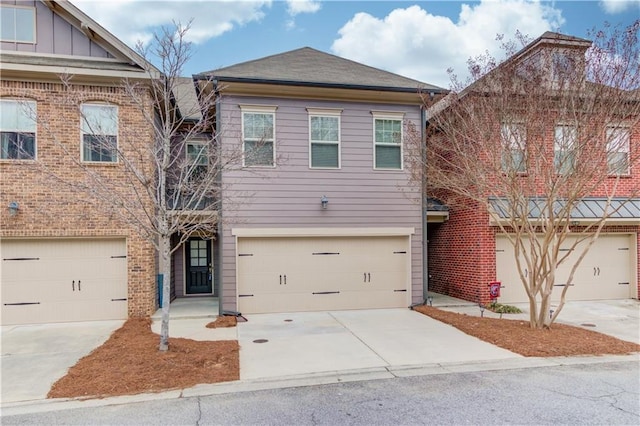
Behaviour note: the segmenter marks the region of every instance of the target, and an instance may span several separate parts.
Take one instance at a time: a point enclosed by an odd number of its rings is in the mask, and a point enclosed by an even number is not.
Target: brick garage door
[[[123,319],[127,318],[127,274],[126,241],[122,239],[46,239],[40,240],[22,239],[0,241],[1,264],[2,318],[2,325],[96,320]]]
[[[243,313],[260,313],[404,307],[410,305],[410,260],[409,237],[335,237],[289,238],[238,238],[238,310]]]
[[[636,250],[636,236],[632,234],[602,234],[594,243],[574,274],[573,282],[567,291],[566,300],[593,300],[624,299],[636,297],[636,279],[633,266]],[[496,236],[496,261],[497,279],[502,282],[500,302],[507,303],[527,302],[528,298],[518,275],[512,246],[505,236]],[[578,256],[572,253],[566,262],[558,268],[555,286],[552,295],[552,300],[558,301],[569,274],[570,264],[574,263],[571,259]]]

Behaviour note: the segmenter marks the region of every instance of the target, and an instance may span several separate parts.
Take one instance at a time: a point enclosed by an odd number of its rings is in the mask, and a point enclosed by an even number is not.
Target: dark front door
[[[211,240],[205,240],[198,238],[192,238],[187,241],[185,256],[186,258],[186,294],[212,294],[212,273],[211,246]]]

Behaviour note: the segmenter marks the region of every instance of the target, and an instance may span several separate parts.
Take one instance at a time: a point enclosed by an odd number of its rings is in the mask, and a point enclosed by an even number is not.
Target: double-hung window
[[[206,141],[191,141],[186,144],[187,167],[189,168],[188,173],[190,179],[197,178],[206,174],[209,163],[209,159],[208,146]]]
[[[2,99],[0,102],[0,159],[31,160],[36,158],[36,122],[34,118],[36,113],[36,102],[32,101],[25,101]]]
[[[606,145],[607,157],[608,173],[612,175],[625,175],[629,174],[630,131],[630,129],[626,127],[606,127]]]
[[[502,171],[506,173],[512,172],[519,173],[526,173],[527,164],[526,163],[526,133],[524,124],[511,122],[506,122],[501,124],[501,150],[502,148],[501,163]]]
[[[341,110],[337,109],[318,109],[308,108],[309,118],[310,152],[310,168],[340,168],[340,118]]]
[[[95,104],[86,103],[81,106],[82,153],[82,161],[89,162],[102,162],[113,163],[117,161],[117,150],[118,146],[117,142],[118,132],[118,107],[113,105],[95,103]]]
[[[402,170],[403,166],[403,155],[402,142],[403,138],[402,133],[403,113],[387,112],[377,112],[372,112],[374,121],[374,169]]]
[[[556,172],[560,174],[568,174],[574,172],[576,158],[575,157],[575,152],[578,134],[576,126],[563,124],[555,126],[554,143],[554,164]]]
[[[242,120],[243,157],[245,166],[262,166],[271,167],[275,166],[275,114],[276,106],[271,106],[241,105]]]
[[[0,8],[0,40],[5,41],[21,43],[35,43],[36,39],[35,8],[22,6],[8,6],[2,5]]]

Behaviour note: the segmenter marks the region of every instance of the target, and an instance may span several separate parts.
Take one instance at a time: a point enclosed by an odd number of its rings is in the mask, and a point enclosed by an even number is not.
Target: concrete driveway
[[[112,332],[121,327],[124,321],[95,321],[88,322],[64,323],[0,327],[1,357],[0,379],[2,403],[45,399],[47,394],[54,382],[65,375],[70,367],[76,364],[78,360],[106,341]]]
[[[467,335],[450,326],[408,309],[393,309],[247,315],[248,322],[241,322],[235,328],[209,329],[204,326],[213,319],[208,308],[208,316],[173,318],[170,323],[170,336],[200,340],[238,340],[240,344],[241,380],[257,381],[291,377],[311,377],[315,374],[364,372],[385,369],[400,371],[424,365],[444,364],[450,366],[480,363],[487,369],[494,365],[518,364],[524,359],[520,356]],[[104,342],[110,334],[122,325],[124,321],[99,321],[93,322],[19,326],[1,326],[0,333],[2,354],[0,376],[2,404],[45,399],[51,385],[82,357]],[[640,341],[640,303],[634,299],[621,301],[569,302],[561,316],[561,321],[589,328],[627,340]],[[479,315],[477,306],[466,302],[434,299],[434,304],[445,309]],[[158,334],[160,327],[160,319],[155,318],[151,329]]]
[[[452,327],[439,322],[419,313],[406,309],[381,309],[348,311],[247,315],[248,322],[238,324],[237,331],[240,345],[241,379],[260,379],[330,372],[338,372],[381,367],[401,367],[440,363],[459,363],[481,361],[494,361],[498,363],[502,360],[521,356],[467,335]]]

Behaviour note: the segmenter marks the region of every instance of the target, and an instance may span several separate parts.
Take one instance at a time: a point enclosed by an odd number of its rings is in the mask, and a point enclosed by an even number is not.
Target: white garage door
[[[123,319],[127,318],[127,272],[126,243],[124,239],[68,239],[26,240],[4,240],[0,242],[2,307],[2,325],[94,320]]]
[[[594,300],[623,299],[635,297],[635,274],[632,266],[635,253],[635,236],[627,234],[602,234],[594,243],[576,271],[572,282],[566,296],[567,300]],[[501,296],[499,301],[504,303],[528,302],[526,293],[518,275],[512,246],[506,237],[499,235],[496,239],[496,260],[497,280],[502,282]],[[557,301],[568,278],[570,267],[575,262],[571,259],[578,257],[582,242],[570,257],[560,267],[557,272],[556,282],[552,295],[552,300]],[[570,246],[569,240],[565,246]]]
[[[312,238],[238,238],[238,310],[242,313],[258,313],[404,307],[409,305],[410,258],[409,237],[316,237]]]

